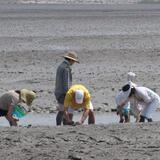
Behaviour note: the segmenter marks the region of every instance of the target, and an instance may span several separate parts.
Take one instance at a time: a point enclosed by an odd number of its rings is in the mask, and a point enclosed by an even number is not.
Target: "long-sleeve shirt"
[[[68,61],[66,60],[64,60],[59,66],[57,69],[56,76],[55,91],[56,98],[57,97],[59,97],[63,95],[65,96],[66,93],[70,87],[72,83],[72,75],[70,65]]]
[[[64,104],[65,108],[69,108],[70,107],[74,109],[78,109],[81,108],[86,109],[90,109],[90,101],[91,97],[89,91],[82,85],[73,85],[68,91],[65,97],[65,99]],[[83,90],[84,92],[84,99],[82,104],[77,104],[75,101],[75,91],[77,90]]]
[[[160,99],[159,95],[155,93],[155,92],[148,88],[144,87],[135,87],[136,93],[135,91],[135,95],[130,98],[136,101],[135,102],[135,103],[144,105],[149,103],[156,99],[160,100]]]
[[[10,91],[4,94],[0,97],[0,109],[8,111],[9,106],[13,106],[19,102],[19,96],[16,92],[12,91]]]

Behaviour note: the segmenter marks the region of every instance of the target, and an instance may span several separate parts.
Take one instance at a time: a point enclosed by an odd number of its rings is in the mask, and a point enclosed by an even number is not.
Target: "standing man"
[[[56,125],[61,125],[63,119],[64,111],[64,101],[66,93],[69,89],[72,84],[72,76],[71,67],[75,62],[79,63],[79,61],[76,53],[72,51],[69,51],[64,57],[64,61],[58,66],[56,74],[55,92],[55,96],[58,103],[58,107],[57,108],[58,112],[56,118]]]
[[[78,84],[70,87],[70,88],[66,94],[64,102],[65,111],[65,115],[67,122],[67,124],[72,124],[73,120],[73,114],[75,110],[83,109],[83,113],[81,119],[79,120],[80,121],[75,123],[79,125],[80,125],[81,123],[82,125],[88,116],[88,124],[95,124],[95,118],[93,108],[93,106],[91,102],[91,96],[87,88],[84,86],[80,84]]]

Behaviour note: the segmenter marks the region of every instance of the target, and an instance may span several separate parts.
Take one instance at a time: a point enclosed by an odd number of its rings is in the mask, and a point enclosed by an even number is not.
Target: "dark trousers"
[[[7,110],[0,109],[0,116],[6,116],[8,112]]]
[[[89,112],[88,119],[88,124],[95,124],[95,119],[94,112],[90,110]]]
[[[140,121],[138,122],[145,122],[145,119],[149,121],[147,122],[153,122],[152,118],[148,118],[141,115],[140,116]]]
[[[63,120],[64,111],[58,111],[56,118],[56,125],[61,125],[61,124]]]

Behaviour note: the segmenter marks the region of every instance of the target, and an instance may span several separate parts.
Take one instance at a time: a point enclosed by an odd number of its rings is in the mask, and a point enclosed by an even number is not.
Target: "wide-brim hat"
[[[36,93],[34,91],[26,89],[22,89],[20,92],[20,99],[24,101],[28,106],[32,106],[31,105],[33,101],[36,97]]]
[[[79,63],[78,57],[76,53],[73,51],[69,51],[65,56],[64,54],[64,58],[67,58],[72,60],[78,63]]]

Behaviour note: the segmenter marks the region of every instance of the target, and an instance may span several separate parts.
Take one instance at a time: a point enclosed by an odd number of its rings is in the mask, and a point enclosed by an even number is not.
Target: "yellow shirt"
[[[75,85],[71,86],[71,87],[66,94],[65,98],[64,103],[65,108],[72,107],[70,108],[77,109],[81,108],[88,109],[90,108],[90,101],[91,97],[89,92],[83,85],[77,84],[79,85]],[[83,90],[84,92],[84,99],[82,104],[77,104],[75,101],[75,91],[77,90]]]

